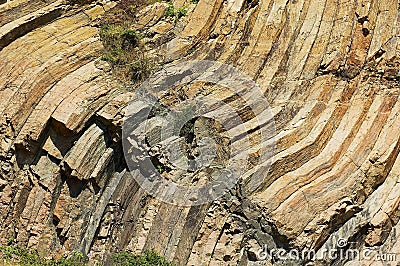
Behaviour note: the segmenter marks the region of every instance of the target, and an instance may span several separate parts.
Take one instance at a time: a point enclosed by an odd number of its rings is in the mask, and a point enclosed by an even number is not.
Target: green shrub
[[[173,266],[173,264],[157,254],[156,252],[148,250],[144,250],[143,254],[139,255],[135,255],[125,251],[121,252],[117,254],[113,255],[113,259],[117,266]]]
[[[115,55],[121,54],[121,51],[131,49],[140,46],[141,35],[134,30],[135,29],[130,28],[129,24],[115,25],[111,25],[107,24],[100,27],[100,38],[104,45],[107,50]]]
[[[159,173],[161,174],[165,171],[162,165],[158,164],[156,167]]]
[[[186,5],[177,9],[175,9],[175,8],[171,2],[168,2],[168,8],[165,14],[166,17],[173,17],[175,21],[176,21],[183,17],[187,14],[187,7]]]
[[[102,60],[109,62],[117,74],[124,79],[127,79],[134,82],[143,80],[149,76],[154,68],[154,64],[150,60],[145,54],[144,48],[141,44],[142,36],[127,23],[123,23],[121,24],[106,24],[100,27],[100,38],[104,47],[104,52],[102,58]]]
[[[16,245],[10,245],[6,246],[0,246],[0,250],[2,254],[2,258],[3,262],[13,263],[11,265],[26,266],[80,266],[87,265],[83,261],[84,258],[82,254],[77,252],[74,252],[68,257],[65,256],[59,259],[48,259],[40,257],[36,251],[29,250],[25,248],[22,248]]]
[[[166,17],[173,17],[177,14],[176,13],[175,9],[172,3],[168,2],[168,8],[165,14]]]
[[[187,10],[186,7],[180,7],[182,8],[178,8],[177,13],[177,15],[178,19],[185,16],[187,14]]]
[[[49,259],[40,257],[36,251],[23,248],[13,244],[14,245],[0,246],[0,255],[1,253],[0,265],[7,263],[6,265],[25,266],[81,266],[90,265],[84,261],[84,257],[82,253],[76,252],[72,252],[68,257],[64,256],[59,259]],[[173,266],[173,264],[153,251],[146,250],[140,255],[135,255],[125,251],[112,255],[114,265],[123,266]]]

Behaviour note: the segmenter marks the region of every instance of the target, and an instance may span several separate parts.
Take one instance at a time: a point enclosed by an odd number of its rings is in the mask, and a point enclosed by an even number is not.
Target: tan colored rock
[[[240,126],[233,123],[234,114],[204,102],[209,116],[213,115],[226,124],[225,133],[235,137],[231,144],[241,148],[250,138],[249,150],[233,150],[231,156],[237,158],[249,151],[251,158],[238,185],[223,197],[209,204],[187,207],[170,205],[148,196],[127,171],[121,143],[124,116],[146,110],[148,106],[136,96],[135,86],[126,86],[115,79],[110,66],[99,58],[103,49],[95,22],[118,3],[110,1],[98,1],[86,6],[70,5],[63,1],[14,0],[0,3],[0,218],[0,243],[5,244],[13,237],[20,245],[39,250],[41,254],[58,256],[73,250],[81,251],[94,263],[98,261],[110,262],[110,254],[126,249],[136,254],[151,248],[178,265],[283,265],[278,258],[259,261],[256,253],[261,248],[285,250],[311,248],[322,254],[324,250],[336,248],[339,240],[346,241],[360,252],[373,248],[376,253],[397,254],[400,249],[399,232],[400,210],[400,133],[399,72],[400,62],[398,6],[396,1],[271,0],[261,1],[226,0],[174,1],[175,8],[187,6],[187,15],[179,20],[165,17],[168,3],[155,2],[136,13],[135,29],[145,36],[143,43],[153,59],[173,64],[191,60],[215,60],[233,65],[257,82],[270,107],[265,106],[260,96],[243,86],[242,99],[226,88],[200,82],[187,87],[157,92],[161,104],[171,106],[182,100],[208,95],[238,111],[243,122]],[[168,162],[166,153],[154,146],[152,156],[169,169],[162,176],[185,182],[205,182],[209,176],[204,172],[183,175]],[[218,124],[199,118],[194,124],[194,137],[212,136],[222,131]],[[382,261],[368,259],[340,261],[325,257],[314,264],[321,265],[384,265]],[[273,121],[274,131],[270,138],[260,141],[259,129],[268,129]],[[272,156],[257,160],[264,149],[274,149]],[[224,144],[215,148],[218,154],[227,154]],[[159,138],[152,131],[151,146]],[[392,265],[398,265],[400,257],[392,257]],[[153,130],[161,119],[151,119]],[[180,137],[174,142],[177,147],[186,138]],[[302,265],[307,261],[301,260],[287,265]],[[261,185],[254,181],[257,176],[262,178]],[[135,169],[134,174],[141,175],[140,169]],[[133,99],[137,103],[128,108]]]

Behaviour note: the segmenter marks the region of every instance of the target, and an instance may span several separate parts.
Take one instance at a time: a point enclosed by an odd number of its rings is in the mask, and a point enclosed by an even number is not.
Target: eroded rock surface
[[[145,40],[148,53],[165,63],[201,59],[214,60],[235,66],[258,83],[271,107],[275,124],[275,136],[261,145],[274,146],[274,155],[247,170],[238,186],[222,198],[202,206],[180,207],[161,202],[146,195],[127,171],[121,143],[121,128],[126,106],[135,95],[134,89],[129,89],[113,78],[108,65],[100,59],[102,47],[95,21],[116,4],[112,2],[95,2],[81,7],[61,1],[13,0],[0,5],[0,216],[0,243],[6,243],[13,237],[20,245],[37,249],[44,254],[60,254],[73,250],[80,250],[93,261],[110,261],[109,254],[124,249],[136,252],[146,249],[154,249],[178,265],[299,265],[306,260],[286,262],[275,257],[259,263],[259,248],[313,249],[319,252],[337,247],[338,239],[349,241],[344,249],[373,249],[382,253],[397,254],[397,259],[390,266],[400,262],[400,155],[400,104],[398,100],[400,87],[399,8],[397,0],[376,1],[364,0],[351,1],[315,0],[278,1],[201,0],[197,3],[174,1],[176,7],[187,5],[188,13],[177,22],[163,16],[168,7],[165,3],[155,3],[138,12],[137,29],[147,33]],[[364,259],[352,261],[325,258],[319,265],[387,265],[382,262]],[[203,84],[208,93],[241,107],[242,103],[220,87]],[[247,124],[255,129],[247,132],[250,138],[258,139],[254,115],[243,106],[241,114]],[[247,193],[246,186],[254,174],[262,172],[264,180],[255,193]],[[191,98],[203,92],[193,85],[182,97]],[[172,104],[175,97],[163,99]],[[252,147],[256,155],[259,145]]]

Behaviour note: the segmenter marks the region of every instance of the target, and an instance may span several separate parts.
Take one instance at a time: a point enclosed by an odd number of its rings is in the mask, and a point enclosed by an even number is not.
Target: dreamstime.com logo
[[[135,96],[126,109],[122,131],[122,139],[124,154],[130,174],[147,193],[160,200],[172,204],[183,206],[199,205],[213,201],[223,195],[235,186],[240,179],[245,183],[246,191],[253,192],[263,181],[264,173],[268,171],[271,156],[275,148],[273,138],[275,130],[273,115],[263,93],[252,79],[232,66],[213,61],[190,61],[168,65],[145,81],[135,92]],[[208,124],[212,124],[208,133],[204,128]],[[215,128],[223,129],[216,133],[212,133]],[[248,178],[244,181],[242,179],[247,174]]]
[[[322,248],[318,251],[311,249],[305,249],[300,251],[295,249],[287,250],[281,248],[275,249],[268,249],[266,246],[258,251],[256,255],[259,261],[271,260],[280,261],[343,261],[367,261],[374,262],[372,261],[389,262],[399,262],[399,254],[391,253],[384,253],[375,248],[366,248],[360,251],[359,249],[349,248],[350,244],[346,239],[338,239],[335,248]]]

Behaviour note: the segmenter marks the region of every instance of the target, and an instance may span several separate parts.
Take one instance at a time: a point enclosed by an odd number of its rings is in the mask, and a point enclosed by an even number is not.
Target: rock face
[[[242,181],[225,196],[211,203],[193,207],[180,207],[158,201],[145,193],[127,171],[121,143],[121,129],[126,106],[135,94],[113,78],[106,63],[100,59],[102,47],[95,21],[116,4],[101,1],[83,6],[72,5],[61,1],[16,0],[0,3],[0,198],[0,242],[6,244],[12,237],[21,245],[36,249],[47,255],[79,250],[89,257],[91,262],[100,261],[111,263],[109,254],[125,249],[134,252],[152,248],[178,265],[302,265],[308,258],[288,261],[277,255],[260,262],[260,249],[313,250],[318,254],[340,247],[343,251],[371,252],[356,260],[322,256],[315,261],[321,265],[387,265],[371,254],[382,254],[396,266],[400,261],[400,104],[398,100],[400,84],[400,14],[397,0],[373,1],[291,0],[285,1],[201,0],[197,3],[174,1],[176,7],[188,4],[186,16],[177,21],[164,18],[167,7],[164,3],[154,3],[138,13],[137,29],[149,33],[145,39],[148,53],[166,63],[205,59],[233,65],[258,83],[270,105],[275,123],[274,155],[246,170]],[[246,193],[246,182],[256,173],[262,173],[264,182],[252,193]],[[220,87],[211,85],[210,91],[225,100],[241,105]],[[243,106],[242,117],[250,124],[256,118]],[[183,97],[190,98],[198,92],[192,86]],[[249,137],[256,138],[258,130],[248,130]]]

